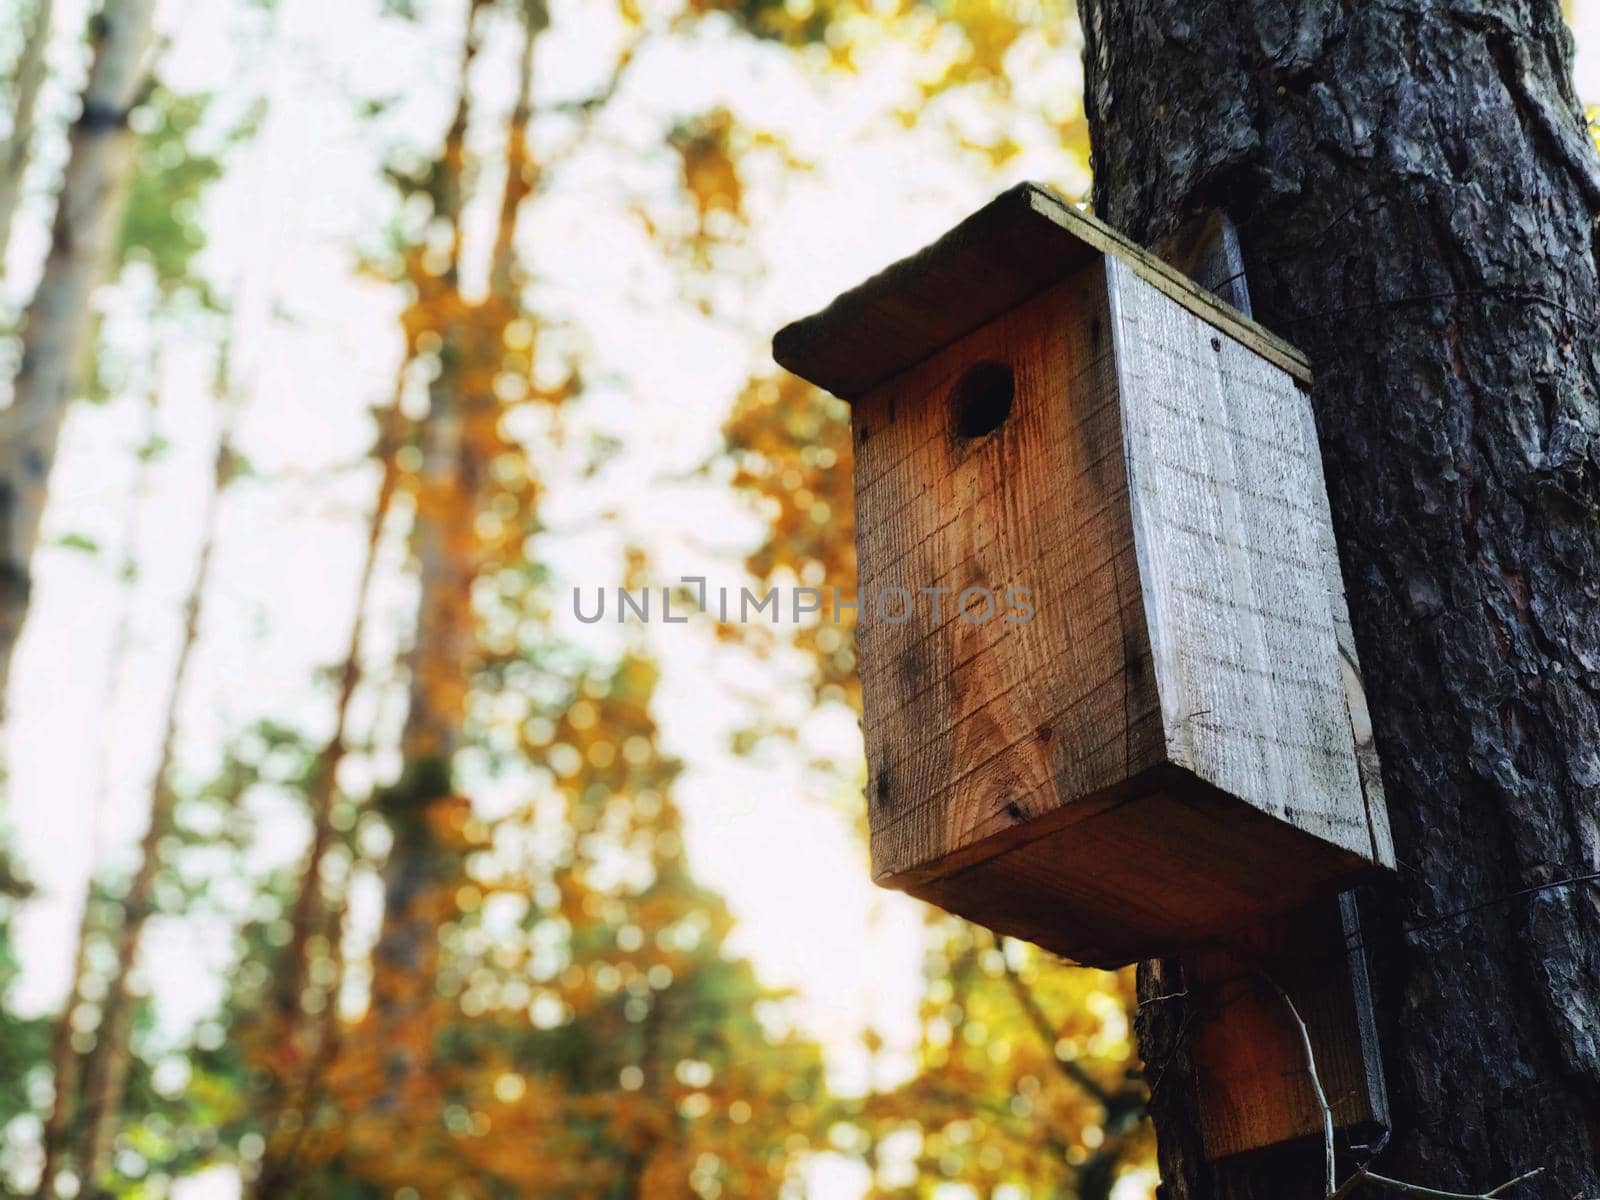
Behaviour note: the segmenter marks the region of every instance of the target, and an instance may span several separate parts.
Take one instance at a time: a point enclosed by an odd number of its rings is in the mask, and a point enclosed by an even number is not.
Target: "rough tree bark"
[[[1395,1131],[1378,1171],[1438,1188],[1481,1192],[1537,1165],[1548,1170],[1515,1194],[1563,1199],[1600,1194],[1600,890],[1593,881],[1560,883],[1600,868],[1600,657],[1600,172],[1570,81],[1571,44],[1555,0],[1399,0],[1354,4],[1320,0],[1084,0],[1087,91],[1098,215],[1148,243],[1200,208],[1223,207],[1239,225],[1256,317],[1308,351],[1318,374],[1314,395],[1345,576],[1379,742],[1401,871],[1362,898]],[[1168,1196],[1319,1195],[1316,1147],[1246,1168],[1209,1169],[1200,1156],[1180,1020],[1170,1004],[1149,1005],[1141,1033],[1146,1060],[1165,1069],[1153,1101]],[[1172,991],[1171,963],[1145,968],[1149,994]]]
[[[79,114],[70,131],[68,160],[60,190],[50,248],[42,275],[26,315],[22,352],[10,407],[0,414],[0,696],[7,681],[12,654],[26,612],[30,586],[29,561],[37,543],[48,482],[66,409],[89,332],[91,296],[111,260],[124,206],[134,147],[129,118],[146,84],[155,0],[110,0],[89,22],[94,51]]]

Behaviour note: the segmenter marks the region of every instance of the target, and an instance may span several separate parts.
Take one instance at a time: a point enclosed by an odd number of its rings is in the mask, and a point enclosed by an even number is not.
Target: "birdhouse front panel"
[[[1057,808],[1059,794],[1098,795],[1166,758],[1161,712],[1145,624],[1127,486],[1111,323],[1103,266],[1096,260],[1064,282],[964,338],[864,397],[854,408],[861,598],[872,606],[858,626],[858,655],[867,702],[864,727],[870,770],[867,794],[875,875],[908,888],[989,852],[988,841]]]
[[[877,880],[1080,961],[1106,966],[1197,945],[1299,906],[1393,860],[1349,628],[1301,358],[1290,347],[1040,188],[1009,192],[935,244],[778,335],[778,361],[853,402],[861,618],[858,626],[873,868]]]

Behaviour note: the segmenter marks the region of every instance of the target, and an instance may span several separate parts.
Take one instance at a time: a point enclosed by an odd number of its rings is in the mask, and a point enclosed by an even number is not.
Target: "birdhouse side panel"
[[[1307,397],[1286,372],[1180,306],[1113,257],[1108,272],[1127,445],[1131,503],[1169,758],[1212,785],[1365,860],[1375,856],[1341,667],[1329,575],[1332,532]]]
[[[1166,750],[1140,598],[1126,483],[1110,320],[1102,261],[1096,258],[1059,285],[968,335],[860,399],[854,409],[861,614],[858,634],[869,766],[868,805],[875,877],[908,889],[996,852],[1043,814],[1077,802],[1087,817],[1100,794],[1159,761]]]

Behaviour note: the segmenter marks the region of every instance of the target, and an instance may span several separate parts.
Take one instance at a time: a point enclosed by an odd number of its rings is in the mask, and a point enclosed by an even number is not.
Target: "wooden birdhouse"
[[[1197,946],[1321,898],[1392,862],[1388,825],[1353,646],[1301,354],[1171,268],[1042,188],[1026,184],[1001,196],[939,240],[777,334],[777,362],[852,403],[859,568],[859,637],[873,870],[878,881],[1082,963],[1108,966]]]

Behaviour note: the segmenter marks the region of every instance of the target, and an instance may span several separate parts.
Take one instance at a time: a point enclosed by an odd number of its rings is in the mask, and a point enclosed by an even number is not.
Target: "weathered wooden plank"
[[[1154,246],[1153,251],[1156,257],[1203,289],[1213,294],[1246,318],[1253,318],[1241,246],[1236,228],[1227,214],[1219,209],[1211,209],[1187,222]]]
[[[1322,467],[1321,454],[1311,454],[1308,464],[1309,472],[1307,503],[1316,510],[1315,527],[1328,582],[1329,608],[1337,649],[1346,710],[1363,795],[1373,862],[1392,869],[1396,862],[1380,765],[1349,613]],[[1318,445],[1313,413],[1308,403],[1301,408],[1302,440],[1312,448]]]
[[[1177,270],[1038,184],[1025,183],[1007,191],[931,245],[838,297],[825,310],[787,326],[774,337],[773,355],[782,366],[852,402],[946,346],[1038,295],[1101,254],[1116,257],[1185,309],[1295,377],[1310,381],[1310,366],[1303,354]]]
[[[1329,532],[1316,443],[1306,438],[1309,401],[1294,380],[1258,355],[1197,320],[1120,259],[1106,259],[1141,579],[1161,695],[1169,758],[1213,785],[1353,853],[1371,857],[1373,846],[1340,670],[1327,559]]]
[[[863,398],[855,410],[861,492],[858,552],[866,600],[893,588],[918,596],[919,618],[900,625],[865,619],[859,636],[863,685],[874,699],[865,724],[875,874],[888,880],[941,861],[966,844],[1056,806],[1064,795],[1088,795],[1154,763],[1160,736],[1129,737],[1128,724],[1154,716],[1156,696],[1145,649],[1123,475],[1122,434],[1109,362],[1110,342],[1102,265],[1095,259],[1072,278]],[[946,397],[973,363],[1006,362],[1015,378],[1011,414],[996,432],[978,440],[952,437]],[[1026,623],[964,621],[955,609],[962,590],[986,586],[1001,605],[1013,587],[1029,591],[1037,614]],[[929,587],[947,588],[939,621],[919,592]],[[1130,658],[1141,679],[1127,681]]]
[[[1375,1144],[1388,1125],[1387,1096],[1354,894],[1347,891],[1334,900],[1319,899],[1307,909],[1232,936],[1230,952],[1203,946],[1183,959],[1182,971],[1192,997],[1190,1029],[1198,1073],[1202,1135],[1207,1156],[1213,1161],[1323,1135],[1322,1119],[1292,1020],[1275,988],[1286,986],[1306,1027],[1330,1101],[1334,1126],[1348,1144]],[[1328,590],[1358,767],[1367,801],[1374,861],[1392,864],[1387,817],[1348,620],[1345,597],[1324,492],[1319,454],[1312,454],[1306,469],[1315,478],[1303,503],[1323,545],[1329,580]],[[1224,213],[1214,210],[1180,228],[1158,247],[1162,257],[1249,316],[1252,310],[1237,231]],[[1301,407],[1304,444],[1318,446],[1309,404]]]
[[[1353,1142],[1373,1141],[1389,1121],[1385,1084],[1354,901],[1348,896],[1325,900],[1184,957],[1184,981],[1192,1024],[1191,1044],[1200,1088],[1202,1133],[1208,1158],[1213,1160],[1322,1134],[1322,1113],[1313,1089],[1295,1020],[1273,985],[1284,989],[1309,1033],[1321,1083],[1333,1113],[1335,1128]]]
[[[1030,940],[1075,962],[1111,968],[1181,946],[1210,945],[1219,930],[1251,929],[1268,917],[1299,908],[1360,875],[1365,865],[1356,856],[1328,853],[1309,835],[1168,766],[1153,768],[1117,787],[1064,804],[1033,820],[1004,829],[952,856],[956,870],[893,881],[913,894],[1000,931]]]

